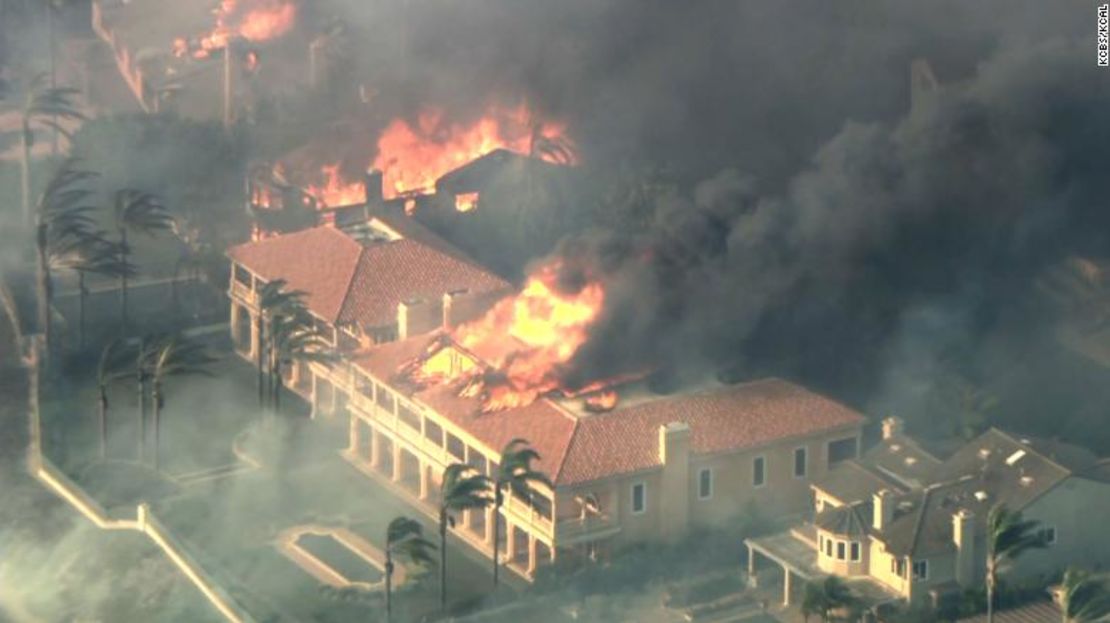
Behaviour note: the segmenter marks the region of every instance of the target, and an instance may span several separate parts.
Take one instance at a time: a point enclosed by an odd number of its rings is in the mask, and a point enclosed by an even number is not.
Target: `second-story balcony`
[[[578,517],[559,519],[555,524],[555,542],[561,547],[606,538],[619,533],[621,528],[616,518],[608,514],[600,513],[588,513]]]

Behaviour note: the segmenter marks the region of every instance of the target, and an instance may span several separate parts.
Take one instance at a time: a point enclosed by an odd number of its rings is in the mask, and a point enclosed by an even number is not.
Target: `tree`
[[[123,371],[121,358],[123,342],[117,339],[106,345],[101,354],[97,368],[97,383],[99,395],[98,408],[99,457],[102,461],[106,458],[107,436],[107,411],[109,407],[108,390],[109,383],[117,379],[124,378],[127,374]]]
[[[286,367],[298,363],[317,363],[330,364],[337,360],[338,356],[328,343],[325,334],[311,325],[311,320],[303,307],[294,307],[274,318],[269,324],[269,368],[271,396],[271,405],[275,414],[280,412],[280,397],[283,387],[283,372]]]
[[[97,243],[98,237],[89,213],[93,208],[85,203],[92,194],[86,183],[97,176],[93,173],[78,169],[74,160],[70,159],[65,162],[48,183],[37,205],[35,231],[37,300],[39,328],[43,337],[44,357],[48,357],[53,346],[52,323],[53,285],[52,268],[68,262],[64,259],[75,253],[75,249],[83,249]]]
[[[256,364],[258,368],[258,388],[259,406],[264,408],[267,394],[266,387],[266,376],[268,359],[266,355],[268,328],[273,318],[283,313],[292,313],[298,308],[303,309],[303,292],[294,290],[285,290],[286,282],[282,279],[275,279],[262,285],[257,292],[259,312],[253,317],[254,329],[257,340]]]
[[[858,607],[860,603],[859,599],[841,578],[829,575],[821,582],[808,582],[805,586],[802,608],[802,613],[806,621],[812,615],[820,616],[822,621],[827,622],[832,620],[834,611],[844,609],[853,609]]]
[[[1004,564],[1013,561],[1026,551],[1037,548],[1043,548],[1046,544],[1044,538],[1038,531],[1039,522],[1032,520],[1023,520],[1021,511],[1012,511],[1000,504],[992,508],[987,517],[987,554],[986,565],[987,619],[988,623],[993,623],[993,610],[998,578]]]
[[[121,265],[129,265],[131,249],[128,240],[128,231],[138,232],[152,237],[161,232],[170,231],[173,226],[173,219],[157,197],[153,194],[129,188],[116,191],[114,209],[114,220],[119,239],[117,243]],[[124,271],[120,276],[121,334],[126,336],[128,327],[127,300],[128,274]]]
[[[1061,587],[1060,602],[1064,623],[1087,623],[1096,621],[1110,614],[1110,578],[1104,574],[1097,575],[1077,568],[1069,568],[1065,573]]]
[[[456,521],[450,513],[483,508],[491,503],[489,478],[479,473],[470,466],[459,462],[447,467],[444,472],[439,509],[440,558],[440,593],[441,609],[446,610],[446,540],[448,528],[454,528]]]
[[[135,275],[135,269],[132,264],[123,263],[116,245],[104,238],[103,233],[97,232],[93,238],[81,241],[74,245],[71,253],[66,254],[62,262],[56,267],[63,267],[75,271],[78,277],[78,324],[79,346],[84,349],[86,338],[86,306],[89,293],[86,283],[87,274],[97,274],[111,278],[119,278],[122,274]]]
[[[431,553],[437,548],[434,544],[424,538],[422,526],[415,520],[401,516],[392,520],[388,526],[387,531],[385,553],[386,557],[385,572],[386,619],[387,623],[391,620],[392,612],[392,579],[394,571],[394,557],[400,557],[418,565],[429,566],[435,564]]]
[[[59,123],[59,119],[83,121],[86,117],[78,110],[73,102],[73,97],[79,92],[75,89],[67,87],[56,87],[47,85],[45,76],[41,74],[30,83],[22,111],[21,153],[20,170],[21,194],[24,222],[29,225],[32,219],[31,206],[31,151],[34,144],[34,132],[37,127],[44,126],[51,128],[67,137],[71,136],[69,131]]]
[[[502,450],[498,471],[493,482],[494,494],[494,510],[493,514],[494,528],[493,580],[495,588],[498,584],[500,562],[499,558],[500,540],[500,510],[504,502],[504,495],[506,488],[513,495],[523,499],[529,499],[531,483],[541,483],[553,489],[554,487],[547,475],[534,469],[532,463],[539,460],[540,456],[525,439],[517,438],[509,442]]]
[[[153,442],[152,456],[155,470],[159,470],[160,430],[160,417],[165,401],[163,385],[167,377],[189,375],[206,375],[210,374],[206,367],[216,360],[207,353],[204,345],[180,335],[161,339],[151,351],[148,376],[150,383],[153,408],[152,414]]]

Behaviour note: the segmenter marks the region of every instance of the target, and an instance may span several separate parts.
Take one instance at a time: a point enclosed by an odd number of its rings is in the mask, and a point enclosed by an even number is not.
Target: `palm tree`
[[[289,312],[276,317],[269,323],[270,352],[269,369],[272,408],[275,414],[280,412],[280,396],[284,386],[283,371],[286,366],[298,363],[321,363],[328,364],[337,360],[338,356],[327,342],[323,333],[311,326],[307,313],[303,307],[294,308]]]
[[[448,528],[455,526],[455,519],[450,513],[483,508],[491,503],[489,478],[479,473],[470,466],[458,462],[447,467],[444,472],[439,509],[440,558],[440,593],[441,609],[446,610],[446,540]]]
[[[1065,573],[1061,587],[1060,600],[1064,623],[1087,623],[1096,621],[1110,613],[1110,579],[1105,574],[1097,575],[1081,569],[1069,568]]]
[[[810,615],[818,615],[826,623],[832,619],[834,611],[841,609],[849,609],[857,607],[861,603],[859,599],[842,579],[837,576],[827,576],[823,582],[809,582],[805,585],[805,589],[802,606],[802,614],[807,622]]]
[[[153,443],[152,457],[155,470],[159,470],[160,428],[160,415],[165,402],[163,384],[168,377],[198,374],[203,375],[211,374],[206,367],[216,360],[207,353],[203,344],[188,339],[179,335],[163,339],[158,344],[150,361],[149,376],[153,409],[152,413]]]
[[[1043,536],[1038,532],[1039,521],[1031,520],[1023,520],[1021,511],[1012,511],[1000,504],[992,508],[987,517],[987,552],[986,569],[987,619],[988,623],[993,623],[993,609],[998,577],[1005,563],[1014,560],[1027,550],[1045,547],[1046,543]]]
[[[107,391],[109,383],[126,375],[122,370],[120,357],[123,344],[122,340],[116,339],[106,345],[101,354],[97,368],[97,382],[99,394],[98,409],[99,456],[102,461],[106,458],[107,435],[107,411],[109,407],[108,393]]]
[[[87,274],[97,274],[113,278],[119,277],[123,273],[135,275],[134,265],[122,263],[115,244],[105,239],[102,232],[97,232],[90,237],[72,242],[70,252],[59,257],[61,261],[54,265],[55,268],[66,268],[76,272],[78,279],[78,324],[79,346],[84,349],[86,334],[86,304],[89,293],[86,283]]]
[[[392,577],[395,569],[393,560],[396,555],[407,559],[411,562],[420,565],[429,566],[434,564],[434,559],[431,552],[437,549],[435,545],[423,537],[423,528],[416,520],[401,516],[392,520],[388,526],[387,531],[385,553],[386,557],[385,572],[386,619],[387,623],[391,620],[392,610]]]
[[[85,184],[97,175],[77,169],[74,159],[65,162],[48,183],[38,203],[36,211],[36,235],[35,239],[37,266],[37,296],[39,329],[43,335],[44,357],[50,355],[52,344],[52,315],[53,291],[52,268],[66,262],[65,258],[72,256],[75,249],[85,248],[96,243],[97,237],[89,212],[94,209],[84,203],[93,193]]]
[[[494,493],[493,532],[494,536],[493,579],[494,587],[498,585],[500,563],[499,559],[500,539],[500,510],[504,502],[505,489],[508,488],[510,494],[526,500],[530,494],[529,484],[539,482],[553,489],[553,484],[546,474],[533,469],[532,462],[540,460],[540,455],[532,448],[526,439],[516,438],[509,442],[502,450],[498,471],[493,482]]]
[[[73,102],[73,97],[78,93],[74,88],[48,86],[44,75],[39,74],[30,84],[22,111],[21,154],[21,193],[24,222],[30,224],[32,218],[31,207],[31,150],[34,144],[34,130],[40,126],[46,126],[70,138],[70,132],[59,123],[57,119],[74,120],[84,120],[85,116],[78,110]]]
[[[41,460],[42,451],[41,440],[41,419],[39,397],[42,343],[41,336],[25,336],[18,308],[5,280],[0,276],[0,305],[9,319],[15,349],[20,353],[20,360],[28,374],[28,411],[31,422],[28,449],[28,461],[31,468],[36,470]],[[28,343],[24,349],[25,337]]]
[[[119,236],[117,246],[121,266],[130,264],[129,257],[131,250],[128,240],[128,232],[132,231],[154,236],[160,232],[172,230],[173,219],[157,197],[153,194],[133,189],[122,189],[116,192],[114,210],[115,226]],[[127,296],[128,272],[120,272],[121,334],[126,335],[128,327]]]
[[[258,292],[258,301],[259,313],[254,316],[254,330],[257,337],[257,345],[256,362],[258,369],[258,388],[259,406],[264,408],[266,399],[266,366],[268,359],[265,354],[267,343],[266,334],[273,318],[283,313],[291,313],[304,308],[302,301],[304,293],[296,290],[285,290],[286,281],[282,279],[275,279],[262,285]]]

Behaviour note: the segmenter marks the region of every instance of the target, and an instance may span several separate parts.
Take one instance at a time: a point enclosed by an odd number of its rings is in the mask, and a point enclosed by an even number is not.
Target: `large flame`
[[[322,184],[310,185],[304,191],[313,197],[324,207],[336,207],[357,205],[365,203],[366,190],[364,182],[345,182],[340,175],[338,164],[324,166],[321,172],[324,180]]]
[[[216,51],[223,49],[234,36],[256,43],[280,37],[288,33],[293,27],[296,17],[296,6],[292,0],[223,0],[216,12],[216,26],[212,31],[196,39],[194,44],[180,38],[174,41],[174,53],[179,56],[191,55],[196,59],[206,58]]]
[[[403,119],[395,119],[384,130],[378,142],[378,155],[372,166],[383,172],[385,197],[390,198],[410,193],[430,191],[439,177],[452,170],[496,149],[502,148],[564,164],[570,164],[572,159],[564,124],[540,120],[524,104],[514,108],[492,107],[478,120],[469,125],[448,121],[441,109],[428,108],[419,114],[415,126]],[[560,149],[544,149],[557,144]]]
[[[461,383],[460,395],[482,399],[484,412],[528,405],[542,395],[564,388],[561,378],[567,364],[588,339],[590,328],[602,310],[605,298],[604,288],[599,281],[587,278],[582,286],[573,292],[562,291],[557,284],[562,262],[556,261],[544,265],[530,276],[521,292],[496,303],[482,318],[456,328],[451,336],[453,341],[480,359],[486,367],[478,371],[462,372],[455,378],[432,378],[416,370],[416,376],[424,381]]]

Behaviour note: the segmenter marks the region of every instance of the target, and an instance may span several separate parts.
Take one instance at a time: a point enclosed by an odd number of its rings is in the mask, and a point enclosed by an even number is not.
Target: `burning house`
[[[554,489],[537,483],[525,497],[513,497],[502,509],[501,534],[493,534],[492,510],[467,512],[456,533],[475,550],[491,557],[495,537],[513,570],[526,578],[557,557],[593,559],[628,543],[678,539],[695,527],[727,522],[751,502],[770,512],[798,512],[809,504],[809,482],[826,474],[831,464],[856,456],[864,418],[852,409],[784,380],[771,378],[733,385],[710,383],[665,396],[649,389],[642,371],[571,386],[561,373],[585,340],[604,303],[604,285],[585,274],[569,290],[557,264],[539,266],[517,294],[506,296],[508,284],[463,257],[402,212],[373,214],[361,233],[324,226],[232,247],[232,337],[240,353],[253,361],[257,351],[257,293],[262,284],[279,277],[303,292],[314,320],[344,356],[338,365],[306,364],[291,372],[288,385],[311,403],[314,417],[341,420],[348,428],[347,461],[429,514],[446,465],[462,461],[483,474],[495,474],[501,450],[512,439],[525,437],[542,456],[538,466],[551,477]]]

